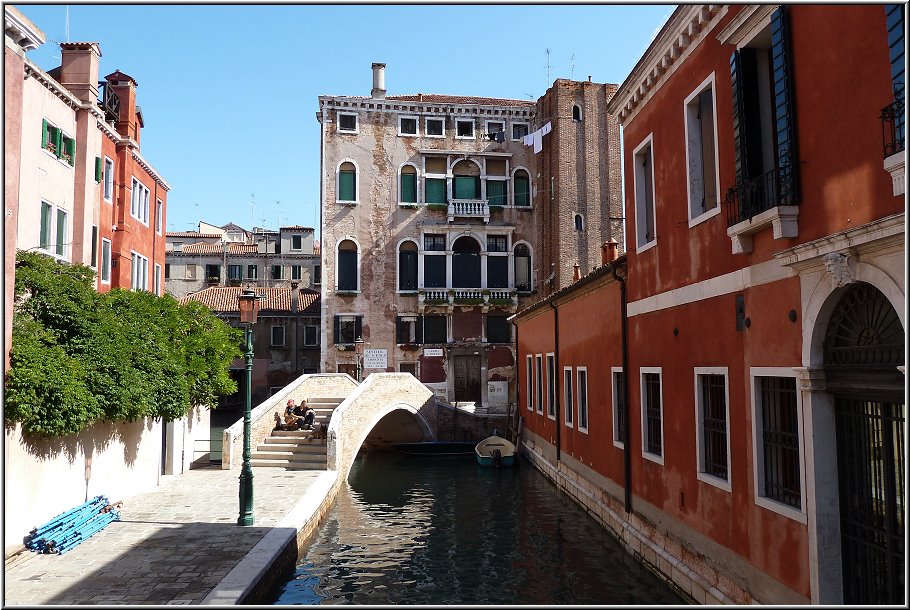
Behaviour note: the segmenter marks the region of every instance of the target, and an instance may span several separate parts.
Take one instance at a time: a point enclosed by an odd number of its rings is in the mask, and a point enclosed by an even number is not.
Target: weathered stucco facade
[[[558,80],[538,102],[429,94],[386,96],[383,64],[375,64],[372,97],[321,96],[318,118],[322,126],[321,238],[323,250],[323,304],[322,371],[358,374],[354,340],[362,338],[367,352],[361,373],[409,371],[447,400],[504,409],[511,400],[508,384],[514,376],[513,334],[507,316],[571,281],[575,263],[588,270],[600,262],[600,245],[611,238],[622,240],[618,126],[604,110],[616,86]]]

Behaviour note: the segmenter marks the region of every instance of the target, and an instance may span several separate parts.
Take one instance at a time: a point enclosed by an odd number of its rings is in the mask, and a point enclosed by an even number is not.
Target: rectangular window
[[[555,420],[556,416],[556,378],[555,355],[549,352],[546,356],[547,380],[547,417]]]
[[[140,254],[132,251],[131,262],[131,286],[132,290],[148,290],[148,259]]]
[[[339,170],[339,180],[338,201],[356,201],[356,172],[352,170]]]
[[[511,324],[508,320],[508,316],[500,315],[488,315],[486,317],[486,338],[488,343],[511,343]]]
[[[403,136],[414,136],[418,135],[418,117],[399,117],[398,135]]]
[[[148,226],[149,222],[149,204],[150,190],[137,179],[133,176],[132,180],[131,203],[131,215],[145,225]]]
[[[156,206],[156,233],[160,235],[162,233],[163,219],[163,203],[161,199],[157,199]]]
[[[508,282],[508,256],[487,256],[487,287],[497,289],[509,287]]]
[[[398,286],[398,291],[416,291],[418,288],[418,252],[415,245],[411,242],[405,242],[399,251]],[[403,248],[406,245],[414,249],[407,250]]]
[[[489,205],[494,206],[503,206],[507,205],[507,197],[506,180],[490,180],[488,179],[486,183],[487,189],[487,200]]]
[[[310,347],[318,345],[318,326],[312,325],[306,325],[304,328],[304,347]]]
[[[161,294],[161,265],[156,263],[154,266],[154,294],[160,296]]]
[[[444,137],[444,120],[436,118],[426,118],[425,123],[425,135],[431,137]]]
[[[512,122],[512,135],[511,139],[514,141],[522,140],[529,132],[529,123],[524,123]]]
[[[443,204],[447,202],[447,186],[445,178],[427,178],[424,180],[425,188],[425,203],[430,204]]]
[[[313,285],[321,285],[321,265],[315,265],[313,275]]]
[[[417,332],[419,316],[410,315],[404,316],[396,316],[396,343],[401,344],[413,344],[422,342],[422,335],[419,341]]]
[[[425,288],[445,288],[447,285],[446,268],[446,256],[438,255],[424,255],[423,260],[424,281],[423,284]]]
[[[279,280],[283,278],[282,267],[281,265],[271,265],[271,279],[275,280]]]
[[[522,172],[517,172],[513,180],[514,188],[514,205],[517,206],[529,207],[531,205],[530,188],[529,178],[525,175],[518,175]]]
[[[698,479],[730,491],[729,480],[728,398],[727,393],[727,368],[695,367],[696,438],[698,474]]]
[[[588,433],[588,403],[587,380],[587,372],[586,367],[577,367],[577,389],[578,411],[578,431]]]
[[[165,280],[167,280],[171,278],[171,267],[170,263],[165,263],[164,270],[164,276]]]
[[[291,236],[291,250],[297,251],[302,250],[302,235],[296,234]]]
[[[185,270],[185,279],[190,280],[197,280],[198,265],[194,264],[187,264]]]
[[[501,121],[485,121],[485,131],[487,138],[491,140],[495,140],[498,133],[505,131],[505,123]]]
[[[252,264],[247,265],[247,278],[253,280],[257,279],[258,275],[258,265]]]
[[[526,403],[528,411],[533,411],[534,407],[533,406],[533,362],[532,355],[526,355]]]
[[[281,347],[285,345],[285,326],[271,326],[271,346],[276,347]]]
[[[443,234],[424,234],[424,250],[433,251],[445,251],[446,241],[446,236]]]
[[[242,280],[242,265],[236,264],[228,264],[228,279],[238,281]]]
[[[291,280],[300,280],[302,276],[302,265],[292,265],[291,268],[292,276]]]
[[[67,247],[67,212],[57,207],[56,214],[55,254],[60,257],[66,257]]]
[[[641,368],[642,421],[644,424],[642,428],[643,441],[642,448],[644,457],[653,461],[663,464],[662,442],[663,438],[661,368]]]
[[[338,132],[358,133],[358,114],[344,113],[338,112]]]
[[[408,172],[403,171],[400,175],[400,181],[399,198],[401,203],[417,203],[417,175],[415,174],[412,166],[407,166],[403,169],[409,169],[412,171]]]
[[[573,417],[574,413],[573,394],[572,381],[573,383],[572,367],[564,367],[563,383],[564,401],[563,409],[564,413],[564,422],[567,427],[573,427]]]
[[[455,176],[453,180],[453,199],[480,199],[480,178],[477,176]]]
[[[456,138],[474,138],[474,119],[456,119]]]
[[[110,283],[111,279],[111,258],[112,254],[111,243],[110,239],[102,238],[101,243],[101,264],[100,275],[101,283]]]
[[[503,235],[487,235],[487,248],[488,252],[507,252],[507,237]]]
[[[98,227],[95,225],[92,226],[91,241],[91,251],[90,266],[96,269],[97,265],[97,256],[98,234]]]
[[[712,211],[712,216],[720,212],[718,194],[719,187],[717,168],[715,116],[714,107],[714,72],[694,92],[687,97],[684,104],[687,151],[689,211],[690,227],[708,218],[705,214]]]
[[[641,145],[633,153],[634,175],[636,243],[637,252],[656,243],[655,222],[654,184],[652,142],[652,137],[650,134]]]
[[[105,156],[104,162],[103,183],[103,196],[105,201],[111,201],[113,192],[114,164],[113,160]]]
[[[362,316],[356,315],[341,314],[334,316],[334,344],[353,344],[358,337],[362,337]]]
[[[539,354],[535,356],[536,379],[535,388],[535,409],[538,414],[543,414],[543,378],[542,355]]]
[[[625,380],[622,368],[613,367],[611,370],[612,376],[613,421],[613,443],[620,448],[624,447],[625,439],[625,421],[626,417],[625,400]]]
[[[40,226],[39,245],[41,249],[48,250],[50,249],[52,228],[51,221],[53,206],[47,202],[41,201],[41,215]]]
[[[448,342],[447,316],[443,315],[425,315],[421,317],[423,342],[429,344],[442,344]]]
[[[756,503],[777,512],[805,522],[805,515],[802,511],[801,451],[802,437],[800,426],[800,406],[795,377],[784,376],[786,369],[752,369],[753,379],[755,463],[755,485]]]
[[[212,280],[220,280],[221,276],[221,266],[216,264],[206,264],[206,278],[211,281]]]

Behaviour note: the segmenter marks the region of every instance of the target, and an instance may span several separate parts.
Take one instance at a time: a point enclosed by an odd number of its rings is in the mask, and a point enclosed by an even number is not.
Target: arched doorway
[[[905,419],[904,376],[897,367],[904,365],[904,331],[896,311],[883,293],[869,283],[855,282],[846,289],[837,301],[825,334],[823,350],[827,389],[834,398],[843,584],[843,604],[904,604],[904,539],[905,498],[904,423]]]

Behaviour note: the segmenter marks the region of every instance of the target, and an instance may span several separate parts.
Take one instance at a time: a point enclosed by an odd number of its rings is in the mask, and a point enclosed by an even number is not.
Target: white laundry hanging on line
[[[542,151],[542,130],[538,130],[533,133],[533,141],[534,153],[537,154]]]
[[[539,131],[541,131],[541,135],[545,135],[551,132],[551,122],[548,121],[545,125],[543,125]]]

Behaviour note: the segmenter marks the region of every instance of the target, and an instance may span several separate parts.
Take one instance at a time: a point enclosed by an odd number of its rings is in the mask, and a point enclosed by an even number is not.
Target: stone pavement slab
[[[63,555],[47,555],[26,551],[31,557],[4,570],[4,605],[157,604],[199,604],[213,591],[225,589],[218,586],[230,573],[233,584],[254,577],[243,567],[255,564],[261,567],[263,556],[277,553],[276,544],[296,535],[301,523],[311,513],[297,505],[318,502],[321,498],[302,499],[309,489],[324,495],[332,487],[324,482],[334,480],[326,471],[291,471],[278,468],[254,468],[254,526],[244,527],[236,525],[239,509],[239,471],[212,467],[171,477],[153,490],[125,500],[120,510],[121,518]],[[116,493],[111,490],[105,495],[115,501]],[[256,553],[247,560],[247,555],[256,548]]]

